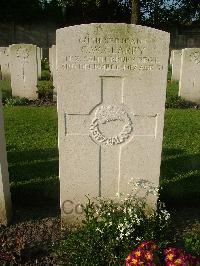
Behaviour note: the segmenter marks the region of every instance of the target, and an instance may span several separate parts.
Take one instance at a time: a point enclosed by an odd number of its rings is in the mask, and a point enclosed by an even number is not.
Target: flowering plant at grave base
[[[192,256],[191,254],[185,252],[184,250],[176,248],[166,248],[163,253],[164,260],[162,264],[159,258],[158,254],[161,254],[157,245],[152,241],[144,241],[128,255],[126,259],[126,266],[140,266],[138,265],[147,266],[157,266],[161,265],[170,266],[196,266],[200,265],[200,258]]]
[[[185,252],[184,250],[176,248],[168,248],[164,250],[164,253],[166,266],[174,266],[178,265],[183,266],[195,266],[200,265],[200,256],[199,258],[191,255],[191,254]]]
[[[93,201],[88,198],[88,202],[84,209],[84,218],[82,228],[66,236],[66,240],[63,241],[60,248],[60,255],[64,263],[68,265],[119,265],[124,264],[124,259],[132,248],[136,247],[143,241],[147,239],[151,240],[155,240],[158,245],[163,248],[170,243],[172,234],[170,234],[170,215],[159,201],[157,210],[148,207],[147,201],[145,197],[141,198],[132,194],[125,197],[118,198],[118,201],[103,199],[97,199]],[[154,192],[152,184],[151,187],[145,180],[143,187],[143,190],[145,185],[146,195],[148,195]],[[150,251],[147,255],[147,259],[151,257]],[[141,184],[136,184],[139,189],[142,185],[142,181]]]
[[[156,252],[158,248],[156,244],[152,241],[143,241],[140,245],[129,254],[126,259],[126,266],[140,265],[147,266],[152,266],[161,265],[158,255],[157,256]]]

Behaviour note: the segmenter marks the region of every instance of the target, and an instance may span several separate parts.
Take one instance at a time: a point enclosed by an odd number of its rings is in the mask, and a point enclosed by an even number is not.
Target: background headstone
[[[56,77],[56,47],[54,44],[52,47],[52,67],[53,79],[54,93],[53,91],[54,100],[58,99],[57,98],[57,92]]]
[[[8,166],[7,161],[7,157],[5,139],[4,127],[3,114],[2,100],[1,91],[0,94],[0,224],[4,224],[5,225],[10,222],[12,214],[11,208],[11,198],[9,182]]]
[[[53,79],[53,84],[54,88],[53,93],[53,99],[56,100],[57,98],[57,92],[56,77],[56,45],[53,45],[49,50],[49,60],[51,75]]]
[[[172,61],[173,53],[173,49],[170,53],[169,64],[172,65]]]
[[[172,65],[172,73],[171,80],[174,81],[178,81],[180,80],[180,76],[181,60],[182,50],[173,50],[172,53],[172,57],[171,61]]]
[[[9,80],[10,78],[10,73],[9,64],[10,60],[9,51],[9,47],[0,47],[0,80]]]
[[[10,46],[10,61],[11,79],[12,95],[15,96],[24,97],[32,100],[37,99],[37,92],[36,94],[37,88],[38,73],[37,58],[37,48],[35,45],[29,44],[15,44]]]
[[[37,59],[38,73],[38,79],[42,78],[41,77],[41,71],[42,71],[41,67],[42,53],[42,49],[39,47],[37,47]]]
[[[180,74],[179,93],[179,97],[180,96],[186,100],[200,104],[200,48],[188,48],[183,50],[182,51],[181,71]]]
[[[58,112],[59,134],[59,158],[61,205],[62,219],[64,223],[73,221],[79,212],[79,204],[84,204],[86,200],[85,195],[96,197],[114,198],[121,193],[127,194],[131,192],[130,181],[132,177],[134,181],[145,180],[158,187],[159,181],[164,117],[167,74],[169,51],[169,33],[141,26],[122,24],[91,24],[64,28],[57,31],[57,40],[56,44],[57,56]],[[155,204],[155,198],[151,199]]]
[[[51,46],[49,49],[49,68],[51,73],[51,77],[53,75],[52,64],[52,50],[53,50]]]

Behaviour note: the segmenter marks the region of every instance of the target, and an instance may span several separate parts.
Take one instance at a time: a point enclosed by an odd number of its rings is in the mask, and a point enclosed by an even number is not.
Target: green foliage
[[[2,101],[4,104],[6,99],[11,97],[12,95],[11,84],[10,80],[0,80],[0,89],[2,92]]]
[[[42,59],[41,64],[42,67],[41,78],[40,80],[47,80],[47,81],[51,80],[51,75],[49,67],[49,62],[47,58],[43,58],[45,59]]]
[[[11,98],[7,98],[4,100],[4,104],[7,106],[12,106],[10,107],[17,106],[28,105],[30,101],[26,98],[22,97],[23,98],[19,97],[9,97]]]
[[[194,255],[196,255],[200,256],[200,224],[197,225],[197,226],[192,229],[188,232],[184,234],[183,238],[185,249],[189,252],[190,252]]]
[[[68,234],[66,238],[61,244],[59,252],[62,260],[65,265],[100,265],[122,265],[128,253],[142,241],[147,239],[156,241],[162,247],[169,243],[170,239],[169,213],[159,204],[157,212],[153,210],[148,209],[144,199],[139,199],[132,197],[130,197],[118,203],[111,200],[101,200],[93,201],[89,200],[84,209],[84,217],[83,226],[75,231]]]
[[[49,70],[49,62],[47,58],[43,58],[41,61],[41,64],[42,70]]]
[[[41,75],[41,80],[47,80],[47,81],[51,79],[51,75],[49,70],[42,70]]]
[[[95,1],[93,0],[17,0],[1,0],[0,21],[10,22],[15,23],[35,21],[55,21],[58,26],[68,25],[95,22],[130,22],[131,12],[131,1],[127,0],[110,1],[100,0]],[[172,26],[177,25],[189,25],[192,23],[200,21],[200,6],[199,1],[189,0],[140,0],[140,10],[141,24],[159,28],[171,29]]]
[[[168,73],[167,78],[168,82],[171,81],[172,71],[172,66],[170,65],[168,65]]]
[[[40,21],[44,19],[59,22],[63,21],[62,20],[62,11],[60,7],[58,7],[57,2],[56,0],[23,0],[1,0],[0,19],[0,21],[19,22],[17,23],[23,22]]]
[[[186,101],[182,98],[179,96],[170,96],[172,97],[168,97],[166,101],[166,108],[182,108],[182,109],[186,108],[190,108],[192,105],[192,104]]]
[[[52,101],[53,99],[53,90],[54,88],[52,80],[40,80],[37,85],[38,91],[37,90],[38,95],[38,99],[47,100],[48,100]]]

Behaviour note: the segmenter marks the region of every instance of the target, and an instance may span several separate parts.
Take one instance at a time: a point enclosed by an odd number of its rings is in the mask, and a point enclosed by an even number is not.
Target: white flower
[[[100,228],[96,228],[96,231],[100,232],[102,235],[103,231],[104,230],[100,230]]]

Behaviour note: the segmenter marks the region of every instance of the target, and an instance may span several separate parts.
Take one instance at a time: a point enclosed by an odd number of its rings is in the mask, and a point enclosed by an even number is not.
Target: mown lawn
[[[55,107],[4,107],[5,123],[7,145],[9,169],[13,200],[15,202],[19,202],[23,204],[44,204],[51,199],[56,205],[59,199],[58,178],[58,161],[57,138],[57,115]],[[161,184],[163,187],[161,198],[166,202],[175,205],[185,204],[192,205],[199,203],[200,195],[200,111],[195,109],[167,109],[165,117],[165,124],[162,161],[161,170]]]
[[[167,109],[165,117],[165,123],[163,147],[163,152],[161,168],[161,184],[163,187],[161,198],[165,201],[174,205],[188,205],[192,206],[200,203],[200,110],[192,109]]]
[[[19,202],[23,204],[46,204],[46,202],[52,200],[56,203],[59,199],[58,192],[58,160],[57,137],[57,115],[55,107],[4,107],[6,137],[10,177],[13,202],[17,203]]]

